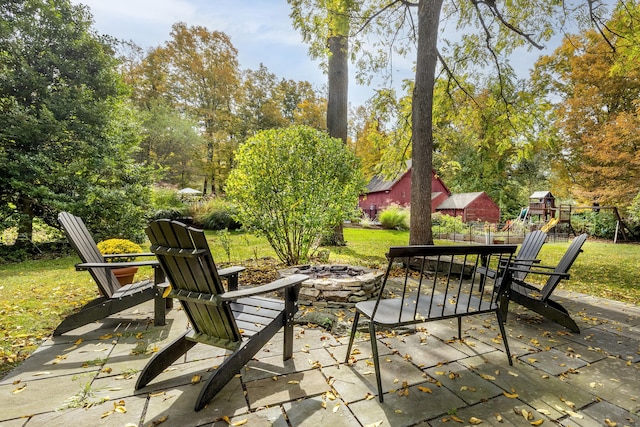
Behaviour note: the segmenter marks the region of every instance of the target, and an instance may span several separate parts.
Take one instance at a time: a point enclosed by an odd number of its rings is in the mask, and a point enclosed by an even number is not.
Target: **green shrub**
[[[468,228],[467,224],[462,221],[461,217],[455,217],[447,215],[440,213],[434,213],[432,216],[432,229],[433,233],[442,233],[444,234],[465,232]]]
[[[364,189],[364,181],[355,156],[340,139],[330,138],[327,134],[305,126],[295,126],[290,128],[265,130],[250,138],[239,150],[236,157],[237,166],[231,173],[227,183],[227,194],[234,200],[238,207],[237,219],[249,230],[254,230],[267,239],[281,261],[289,265],[293,265],[308,259],[311,248],[317,244],[320,238],[332,232],[336,224],[355,215],[359,195]]]
[[[378,217],[381,226],[385,229],[405,230],[409,229],[409,211],[405,208],[397,206],[389,206],[380,213]]]
[[[571,220],[571,226],[577,233],[588,232],[591,236],[600,238],[613,239],[615,232],[617,220],[611,210],[601,210],[597,211],[588,211],[581,213],[572,215]]]
[[[204,229],[217,231],[222,230],[237,230],[241,228],[241,224],[234,218],[237,213],[237,208],[225,199],[221,197],[216,197],[196,202],[191,204],[187,212],[188,216],[192,216],[193,224]]]

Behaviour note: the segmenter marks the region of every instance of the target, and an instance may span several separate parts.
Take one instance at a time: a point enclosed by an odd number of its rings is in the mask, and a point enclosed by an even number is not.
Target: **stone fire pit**
[[[305,274],[311,278],[302,284],[298,300],[300,304],[327,307],[349,307],[355,305],[355,303],[377,297],[381,287],[383,273],[369,268],[345,265],[304,265],[284,270],[279,273],[284,277],[293,274]]]

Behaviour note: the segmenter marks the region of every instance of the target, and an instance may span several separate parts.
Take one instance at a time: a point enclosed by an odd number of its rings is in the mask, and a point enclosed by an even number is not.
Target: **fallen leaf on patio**
[[[427,387],[421,386],[417,386],[418,390],[424,393],[433,393],[431,389]]]
[[[504,421],[503,416],[502,418],[501,414],[497,413],[495,415],[496,420],[501,423]]]
[[[192,384],[196,384],[200,382],[201,380],[201,376],[199,375],[193,375],[191,381]]]
[[[115,412],[112,410],[105,412],[102,414],[101,415],[101,419],[104,418],[105,418],[113,414]]]
[[[376,373],[373,371],[367,371],[363,372],[363,375],[370,375]]]
[[[484,379],[494,381],[492,380],[496,380],[497,379],[493,376],[488,374],[480,374],[480,376]]]
[[[230,418],[229,417],[225,415],[225,416],[222,417],[223,422],[224,421],[228,424],[232,423],[230,422]]]
[[[291,380],[286,383],[294,385],[296,384],[298,384],[301,382],[297,380]]]
[[[150,393],[149,396],[150,397],[158,397],[163,395],[167,392],[163,391],[159,391],[161,392]]]
[[[483,421],[480,419],[475,417],[471,417],[469,420],[469,423],[473,425],[477,425],[482,423]]]
[[[463,386],[459,389],[462,391],[468,391],[475,392],[476,390],[475,388],[467,386]]]
[[[42,371],[44,372],[38,372],[33,374],[33,376],[37,376],[48,375],[51,373],[47,371]]]
[[[538,426],[542,424],[544,421],[544,419],[537,419],[539,420],[531,421],[530,424],[534,426]]]
[[[78,339],[74,342],[74,346],[75,344],[76,346],[82,343],[84,341],[82,340],[84,339],[80,338]]]
[[[334,400],[336,399],[336,395],[330,391],[327,391],[325,394],[326,398],[330,400]]]
[[[549,410],[545,409],[537,409],[537,413],[538,412],[545,415],[551,415],[551,412]]]
[[[561,397],[560,398],[561,402],[562,401],[568,406],[573,409],[575,409],[575,404],[571,401],[569,401]]]
[[[161,424],[165,422],[169,417],[170,416],[166,415],[161,417],[156,420],[153,420],[151,424],[154,427]]]
[[[364,426],[366,427],[379,427],[383,425],[383,421],[379,421],[374,423],[366,425]]]
[[[610,427],[616,427],[617,425],[617,423],[609,419],[605,419],[604,421],[607,426]]]
[[[532,364],[537,362],[537,359],[533,358],[529,358],[527,359],[529,363],[533,363]]]
[[[438,375],[445,375],[445,372],[443,371],[436,371],[435,374]]]
[[[318,361],[307,360],[312,369],[318,369],[322,368],[322,364]]]
[[[23,392],[27,385],[26,383],[21,386],[17,388],[12,391],[12,394],[17,394]]]
[[[108,367],[104,367],[101,371],[101,372],[106,373],[108,374],[112,372],[112,368]]]
[[[397,409],[393,411],[396,412],[394,413],[400,414],[404,413],[403,410],[399,409]]]
[[[108,334],[103,335],[99,337],[99,339],[104,340],[110,339],[113,338],[113,334],[108,333]]]
[[[508,374],[512,376],[516,377],[520,376],[516,373],[511,371],[508,371]]]
[[[114,410],[117,412],[122,413],[126,413],[127,411],[125,406],[123,405],[125,404],[114,404]]]
[[[351,351],[351,355],[356,355],[361,354],[361,351],[359,349],[355,348]]]
[[[533,414],[525,409],[521,409],[520,412],[517,412],[516,410],[516,414],[518,414],[522,416],[527,420],[532,420],[533,418]]]
[[[112,387],[107,389],[109,391],[119,391],[123,389],[122,387]]]
[[[452,372],[450,372],[448,376],[450,378],[448,379],[454,380],[455,378],[460,377],[460,374]]]
[[[278,381],[278,380],[277,376],[273,376],[272,379],[274,381]]]
[[[509,393],[505,391],[503,393],[506,397],[514,399],[519,397],[520,396],[516,393]]]
[[[458,417],[454,415],[451,415],[451,419],[456,422],[460,423],[464,423],[464,420],[463,420]]]
[[[245,425],[248,421],[248,419],[242,419],[244,420],[237,421],[231,424],[233,426],[240,426]]]
[[[372,394],[368,392],[367,393],[365,396],[365,400],[370,400],[376,397]]]
[[[574,418],[583,419],[584,417],[584,416],[573,411],[567,410],[566,413],[572,417]]]

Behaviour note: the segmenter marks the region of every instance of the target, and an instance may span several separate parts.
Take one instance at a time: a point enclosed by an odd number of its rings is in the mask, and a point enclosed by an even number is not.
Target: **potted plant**
[[[115,261],[124,262],[135,261],[136,255],[143,252],[142,248],[137,244],[129,240],[125,239],[114,238],[105,240],[98,243],[97,246],[107,262]],[[121,286],[132,283],[135,275],[139,268],[133,265],[132,267],[114,268],[112,271],[118,280]]]

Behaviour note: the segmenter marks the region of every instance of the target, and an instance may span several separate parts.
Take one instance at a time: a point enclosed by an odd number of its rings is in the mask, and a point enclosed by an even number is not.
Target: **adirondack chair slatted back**
[[[65,235],[83,263],[104,263],[105,259],[99,250],[91,234],[85,225],[82,219],[67,212],[61,212],[58,216],[58,220],[61,225]],[[120,287],[118,280],[110,269],[100,268],[87,269],[102,293],[109,299]]]
[[[553,271],[555,273],[563,274],[567,273],[580,253],[582,252],[582,247],[587,239],[588,235],[585,233],[574,239],[561,259]],[[547,282],[543,287],[541,291],[541,297],[542,301],[547,301],[555,289],[563,278],[563,276],[553,275],[549,277]]]
[[[537,230],[532,232],[527,233],[517,254],[515,260],[518,267],[531,267],[534,263],[534,261],[537,257],[547,237],[547,233],[541,230]],[[513,272],[513,277],[523,281],[528,273],[522,271]]]
[[[154,222],[145,230],[152,244],[151,251],[156,255],[174,290],[170,296],[179,299],[195,333],[193,340],[233,350],[241,344],[241,335],[233,316],[230,304],[222,302],[216,296],[225,292],[203,231],[193,228],[188,228],[178,222],[167,220],[160,220]]]
[[[516,245],[488,245],[486,246],[414,246],[391,247],[388,253],[389,263],[380,293],[371,314],[376,323],[391,325],[409,324],[437,318],[442,319],[496,310],[501,292],[495,292],[489,281],[498,287],[502,286],[502,270],[498,266],[507,265],[516,249]],[[390,280],[397,280],[390,271],[399,264],[403,265],[402,282],[397,298],[389,299],[385,292]],[[496,277],[492,278],[476,273],[480,267],[488,267],[501,272]]]

